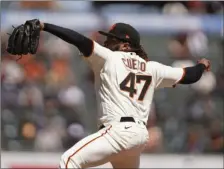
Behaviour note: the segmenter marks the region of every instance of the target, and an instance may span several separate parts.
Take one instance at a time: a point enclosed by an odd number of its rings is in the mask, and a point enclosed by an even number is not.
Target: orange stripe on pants
[[[70,159],[82,149],[89,144],[94,141],[103,136],[110,130],[112,126],[110,126],[106,131],[99,136],[91,140],[85,144],[76,151],[71,155],[69,157],[66,163],[66,169],[68,168],[68,164]]]

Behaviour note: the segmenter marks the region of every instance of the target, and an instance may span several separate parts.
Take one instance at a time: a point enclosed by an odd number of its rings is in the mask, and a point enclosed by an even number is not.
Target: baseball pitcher
[[[99,120],[99,131],[81,140],[62,155],[60,163],[60,168],[85,168],[97,166],[109,162],[112,164],[113,168],[139,168],[140,159],[140,155],[149,139],[150,135],[147,130],[146,123],[149,115],[149,111],[155,90],[160,88],[169,87],[173,87],[178,84],[191,84],[197,82],[201,77],[204,71],[210,71],[210,62],[205,59],[201,59],[196,66],[183,68],[175,68],[153,61],[149,61],[147,55],[141,45],[140,40],[140,36],[137,30],[130,25],[123,23],[115,23],[108,32],[99,31],[99,33],[107,37],[103,47],[98,43],[80,34],[75,31],[48,23],[41,23],[38,19],[27,21],[23,24],[15,28],[9,38],[7,51],[12,54],[17,55],[21,55],[29,53],[34,54],[36,53],[39,41],[40,31],[46,31],[77,47],[83,55],[82,57],[89,63],[93,70],[98,82],[96,88],[99,104],[99,110],[102,115]]]

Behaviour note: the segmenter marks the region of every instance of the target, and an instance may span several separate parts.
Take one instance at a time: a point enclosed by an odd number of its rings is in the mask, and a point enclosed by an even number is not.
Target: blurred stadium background
[[[17,61],[17,57],[9,55],[6,51],[8,32],[12,31],[12,25],[17,26],[29,19],[39,18],[42,22],[47,22],[70,28],[84,34],[101,43],[105,40],[97,34],[98,30],[106,29],[115,22],[126,22],[137,28],[141,34],[142,43],[148,54],[149,59],[177,67],[184,67],[194,65],[198,59],[204,57],[210,59],[212,64],[212,71],[204,74],[201,80],[194,85],[186,86],[179,86],[174,89],[164,89],[156,91],[153,105],[148,123],[148,127],[151,138],[143,156],[141,166],[148,167],[203,167],[223,168],[222,158],[224,149],[224,134],[223,109],[224,87],[223,50],[224,41],[223,36],[223,2],[182,1],[165,2],[161,1],[155,2],[120,2],[100,1],[96,2],[84,1],[1,1],[1,135],[2,167],[21,168],[56,168],[59,161],[60,154],[87,135],[97,130],[97,105],[94,88],[94,77],[89,67],[79,56],[79,51],[74,47],[47,33],[42,32],[38,53],[34,56],[28,55]],[[178,156],[174,154],[183,154]]]

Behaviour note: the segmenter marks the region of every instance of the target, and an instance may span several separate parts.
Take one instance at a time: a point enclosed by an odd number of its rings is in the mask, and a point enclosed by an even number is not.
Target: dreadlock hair
[[[131,43],[125,40],[123,40],[116,38],[119,42],[128,42],[129,44],[131,49],[124,51],[127,52],[135,52],[136,54],[147,62],[149,61],[147,54],[142,46],[142,45],[131,44]]]
[[[140,57],[146,61],[146,62],[149,61],[147,54],[141,44],[138,48],[137,46],[137,48],[132,45],[131,44],[131,48],[130,52],[134,52]]]

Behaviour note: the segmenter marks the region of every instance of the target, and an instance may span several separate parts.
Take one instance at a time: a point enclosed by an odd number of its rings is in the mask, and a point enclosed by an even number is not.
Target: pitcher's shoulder
[[[126,52],[120,51],[114,51],[114,54],[122,56],[126,56],[128,54]]]
[[[159,67],[157,66],[161,65],[161,63],[154,61],[149,61],[145,64],[147,64],[147,67]]]

